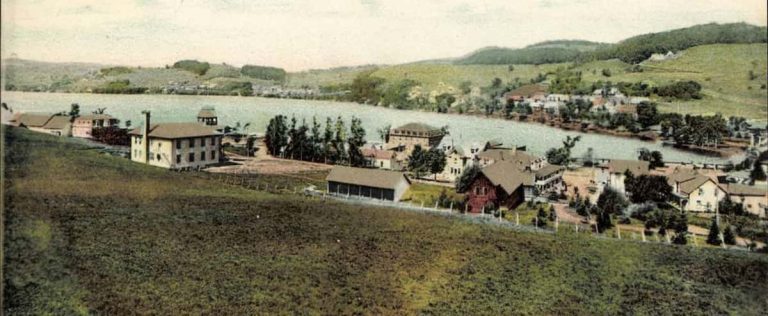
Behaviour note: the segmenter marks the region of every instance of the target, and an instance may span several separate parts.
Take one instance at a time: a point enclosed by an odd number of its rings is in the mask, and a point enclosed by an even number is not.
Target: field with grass
[[[768,91],[764,88],[768,77],[766,73],[768,66],[768,44],[719,44],[698,46],[684,51],[682,55],[676,59],[658,62],[646,62],[642,64],[643,72],[626,72],[629,65],[617,60],[591,62],[576,67],[584,73],[583,81],[592,82],[599,80],[617,82],[645,82],[658,85],[681,80],[693,80],[701,84],[704,98],[700,100],[666,102],[658,99],[661,111],[697,114],[710,114],[721,113],[728,116],[733,115],[743,116],[752,119],[764,121],[768,120]],[[608,77],[602,76],[601,69],[611,69],[612,76]],[[750,79],[749,71],[753,73],[754,79]]]
[[[454,218],[285,195],[267,194],[227,185],[192,173],[171,172],[103,154],[67,140],[14,128],[4,129],[5,193],[3,308],[5,314],[300,314],[641,314],[762,314],[768,307],[768,256],[751,253],[605,240],[580,235],[525,233]]]

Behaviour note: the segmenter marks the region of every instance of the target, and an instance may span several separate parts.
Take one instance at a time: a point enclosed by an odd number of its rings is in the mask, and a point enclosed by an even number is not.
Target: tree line
[[[365,159],[360,149],[365,145],[365,137],[366,133],[359,118],[353,116],[347,129],[344,119],[340,116],[334,119],[327,117],[324,127],[314,116],[310,124],[304,119],[299,123],[295,117],[288,118],[283,115],[278,115],[270,119],[266,132],[265,144],[270,155],[291,159],[336,164],[342,164],[357,167],[365,167]]]

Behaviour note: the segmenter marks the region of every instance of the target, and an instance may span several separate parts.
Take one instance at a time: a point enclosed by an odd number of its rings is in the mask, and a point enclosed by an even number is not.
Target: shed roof
[[[70,123],[70,117],[68,116],[57,115],[57,116],[50,117],[52,118],[43,126],[43,128],[48,129],[65,129]]]
[[[743,196],[768,196],[768,190],[759,187],[737,184],[730,184],[727,188],[728,193],[732,195]]]
[[[558,165],[554,165],[550,164],[543,167],[538,170],[535,171],[535,175],[538,177],[545,177],[558,172],[564,169],[564,167]]]
[[[395,189],[398,184],[404,179],[410,184],[410,181],[404,173],[400,172],[377,169],[359,168],[340,166],[334,166],[334,167],[326,178],[326,181],[328,181],[351,184],[377,188],[390,189]]]
[[[396,156],[395,152],[390,150],[386,150],[370,148],[363,148],[361,151],[363,155],[363,156],[372,158],[381,159],[390,159]]]
[[[149,136],[150,137],[169,139],[197,137],[218,135],[222,135],[209,126],[206,126],[199,123],[166,123],[152,124],[150,129]],[[143,126],[130,131],[129,135],[142,135],[143,131]]]
[[[19,126],[22,125],[29,127],[42,127],[52,118],[53,114],[45,113],[18,113],[13,120],[15,124]]]
[[[649,161],[623,160],[611,160],[608,165],[609,171],[612,173],[618,173],[623,174],[630,170],[634,176],[648,174],[649,170]]]

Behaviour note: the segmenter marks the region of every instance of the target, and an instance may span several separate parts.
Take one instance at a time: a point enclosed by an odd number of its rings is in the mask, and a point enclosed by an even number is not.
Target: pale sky
[[[161,66],[182,59],[196,59],[216,63],[224,62],[235,65],[256,64],[282,67],[290,71],[367,64],[392,64],[436,58],[458,57],[485,46],[520,47],[545,40],[580,39],[604,42],[615,42],[630,36],[712,22],[743,22],[766,26],[766,0],[504,0],[482,1],[448,0],[438,1],[416,0],[296,0],[227,0],[209,1],[187,0],[0,0],[2,4],[2,58],[16,54],[19,58],[61,62],[91,62],[137,66]]]

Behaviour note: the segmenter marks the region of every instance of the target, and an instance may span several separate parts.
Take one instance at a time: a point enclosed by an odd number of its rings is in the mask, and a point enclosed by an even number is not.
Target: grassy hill
[[[718,44],[693,47],[683,52],[681,56],[675,59],[657,62],[644,62],[642,66],[643,72],[626,72],[630,65],[618,60],[595,61],[580,65],[575,69],[583,71],[583,81],[591,82],[599,80],[617,82],[645,82],[654,85],[661,85],[680,80],[693,80],[702,84],[703,100],[677,101],[667,102],[663,100],[658,100],[663,111],[697,114],[709,114],[722,113],[726,115],[736,115],[764,121],[768,118],[768,94],[765,88],[768,66],[768,44]],[[601,69],[610,69],[612,74],[609,78],[602,75]],[[754,78],[750,79],[750,70]]]
[[[102,154],[67,140],[8,127],[3,130],[5,143],[5,251],[3,311],[7,314],[196,314],[204,312],[222,314],[543,314],[759,314],[768,309],[768,255],[612,240],[563,233],[557,235],[526,233],[445,217],[302,198],[298,196],[258,193],[186,173],[170,172]]]

